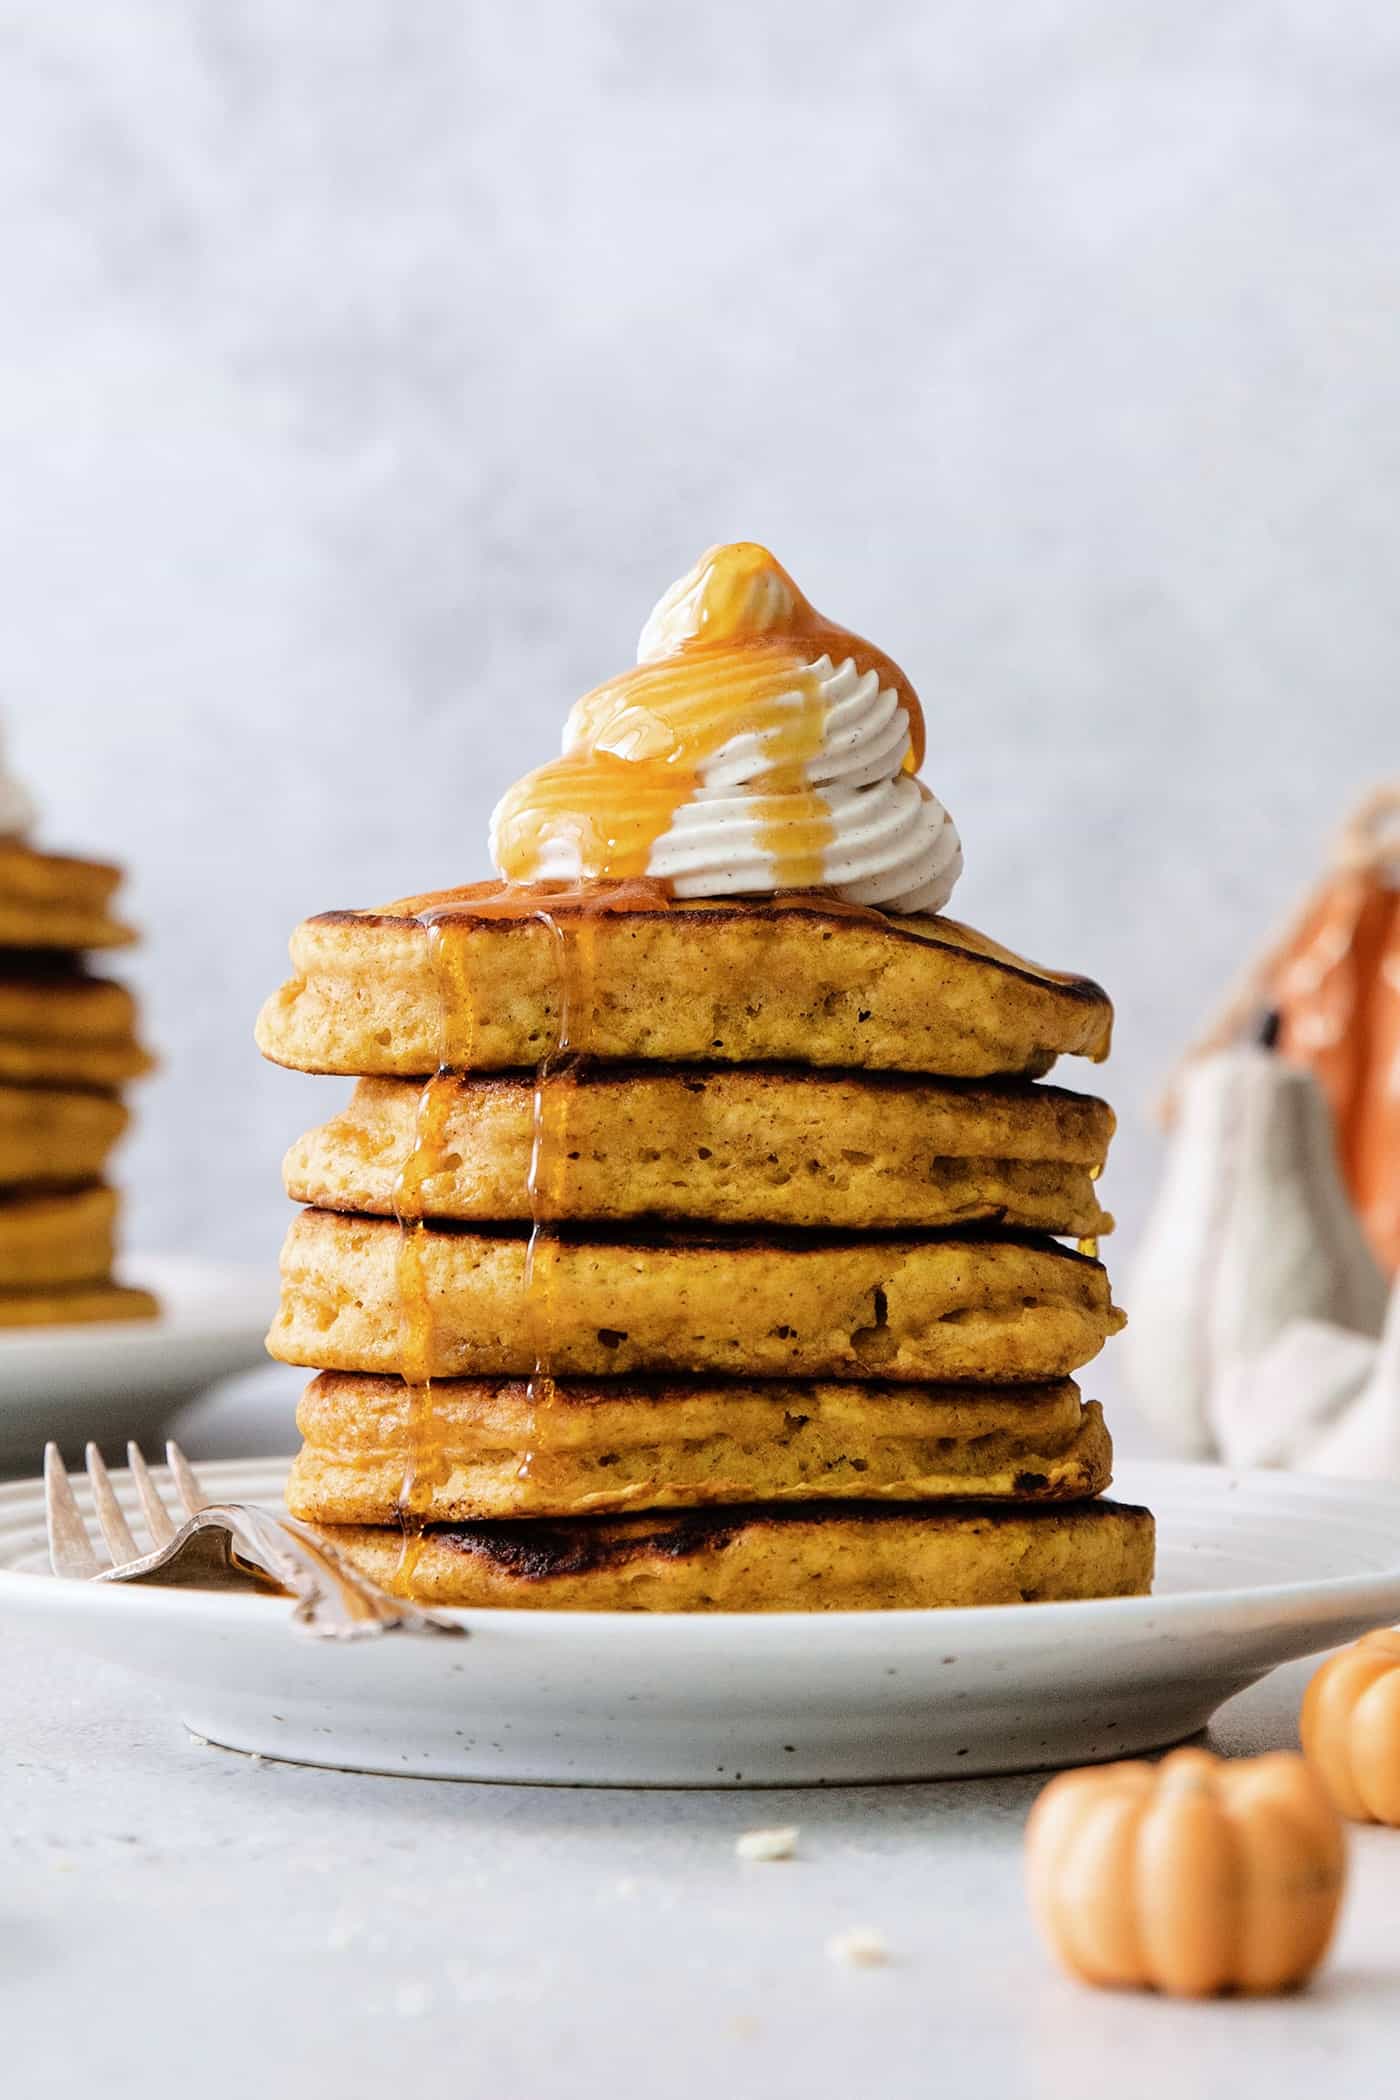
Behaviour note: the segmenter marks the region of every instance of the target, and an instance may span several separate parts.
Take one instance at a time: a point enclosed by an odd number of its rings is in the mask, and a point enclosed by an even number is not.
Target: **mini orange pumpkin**
[[[1225,1991],[1269,1993],[1300,1983],[1319,1963],[1331,1938],[1345,1879],[1345,1833],[1323,1787],[1302,1758],[1288,1752],[1229,1762],[1186,1748],[1157,1765],[1135,1762],[1069,1772],[1052,1781],[1034,1805],[1027,1829],[1027,1872],[1032,1911],[1044,1937],[1066,1968],[1097,1986],[1152,1988],[1177,1996],[1201,1997]]]
[[[1312,1678],[1304,1698],[1300,1726],[1304,1754],[1320,1776],[1340,1812],[1351,1819],[1400,1826],[1400,1628],[1375,1630],[1329,1659]]]

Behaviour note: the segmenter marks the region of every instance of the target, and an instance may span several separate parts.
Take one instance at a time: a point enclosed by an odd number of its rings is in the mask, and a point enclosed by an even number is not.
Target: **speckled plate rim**
[[[575,1785],[716,1787],[883,1782],[1038,1769],[1139,1754],[1204,1729],[1220,1705],[1281,1663],[1319,1651],[1400,1613],[1400,1489],[1191,1467],[1125,1465],[1115,1492],[1158,1513],[1164,1587],[1155,1597],[944,1610],[667,1614],[480,1609],[455,1613],[469,1640],[403,1637],[333,1645],[296,1634],[286,1606],[259,1597],[63,1583],[27,1570],[44,1566],[41,1487],[34,1481],[0,1489],[0,1617],[138,1675],[201,1738],[228,1748],[311,1765],[424,1778]],[[202,1469],[211,1490],[234,1499],[274,1500],[286,1463],[225,1461]]]
[[[879,1611],[719,1613],[569,1612],[480,1608],[452,1613],[464,1623],[509,1627],[513,1635],[555,1640],[562,1629],[622,1631],[638,1641],[706,1639],[705,1629],[725,1628],[787,1643],[797,1627],[810,1639],[824,1627],[981,1629],[1024,1630],[1040,1645],[1063,1625],[1082,1630],[1087,1616],[1111,1618],[1116,1630],[1183,1630],[1194,1621],[1216,1627],[1221,1611],[1245,1607],[1283,1624],[1400,1615],[1400,1483],[1381,1485],[1259,1469],[1242,1470],[1206,1465],[1137,1460],[1119,1467],[1110,1494],[1114,1500],[1144,1504],[1158,1514],[1160,1567],[1174,1574],[1187,1556],[1210,1548],[1211,1534],[1193,1539],[1176,1535],[1186,1510],[1204,1519],[1264,1511],[1293,1538],[1299,1525],[1345,1526],[1343,1550],[1364,1560],[1363,1541],[1374,1532],[1386,1541],[1371,1562],[1348,1572],[1206,1586],[1169,1581],[1147,1596],[1011,1605]],[[66,1613],[79,1598],[84,1610],[151,1612],[270,1622],[267,1601],[257,1596],[57,1582],[45,1570],[14,1565],[20,1552],[28,1563],[43,1549],[43,1486],[37,1478],[0,1483],[0,1613]],[[202,1482],[226,1499],[256,1500],[279,1506],[289,1460],[226,1459],[199,1466]],[[114,1469],[112,1477],[122,1501],[136,1509],[127,1474]]]

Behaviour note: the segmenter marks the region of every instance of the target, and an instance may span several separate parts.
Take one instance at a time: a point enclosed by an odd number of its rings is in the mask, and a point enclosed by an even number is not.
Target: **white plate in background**
[[[1031,1769],[1136,1754],[1201,1730],[1218,1706],[1282,1662],[1319,1651],[1400,1614],[1400,1487],[1143,1462],[1123,1467],[1114,1495],[1154,1507],[1159,1521],[1159,1587],[1152,1598],[938,1611],[683,1615],[483,1611],[457,1613],[471,1637],[461,1642],[407,1636],[343,1645],[315,1642],[292,1627],[289,1607],[276,1598],[63,1583],[47,1575],[40,1483],[0,1487],[0,1613],[143,1675],[195,1733],[223,1746],[306,1763],[414,1776],[578,1784],[720,1786],[914,1779]],[[207,1487],[225,1499],[278,1500],[286,1461],[229,1461],[200,1468]]]
[[[0,1473],[38,1465],[46,1439],[59,1440],[71,1462],[80,1457],[83,1443],[90,1438],[119,1453],[128,1437],[150,1438],[180,1406],[217,1379],[267,1360],[262,1342],[276,1307],[277,1281],[275,1271],[178,1256],[131,1256],[123,1263],[119,1281],[152,1290],[161,1305],[157,1318],[0,1330]]]

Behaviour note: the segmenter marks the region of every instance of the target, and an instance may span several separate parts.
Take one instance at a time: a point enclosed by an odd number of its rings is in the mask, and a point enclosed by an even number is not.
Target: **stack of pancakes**
[[[1141,1592],[1152,1576],[1150,1515],[1101,1500],[1112,1454],[1097,1406],[1070,1379],[1121,1322],[1098,1259],[1059,1243],[1108,1230],[1094,1187],[1114,1125],[1104,1103],[1037,1082],[1061,1054],[1106,1055],[1112,1011],[1096,985],[1039,970],[951,920],[846,909],[818,895],[761,902],[672,903],[662,894],[478,887],[364,913],[329,913],[302,925],[293,941],[294,978],[264,1008],[258,1042],[274,1062],[360,1078],[349,1107],[288,1155],[287,1191],[306,1208],[287,1237],[273,1355],[320,1371],[302,1402],[289,1503],[384,1581],[424,1601],[574,1608],[807,1609],[984,1603]]]
[[[126,945],[134,936],[109,911],[121,874],[113,867],[36,851],[18,842],[0,843],[0,1327],[148,1317],[157,1309],[150,1295],[112,1282],[118,1197],[102,1178],[110,1153],[126,1128],[128,1113],[117,1089],[150,1068],[137,1038],[134,1002],[126,988],[88,973],[83,952]]]

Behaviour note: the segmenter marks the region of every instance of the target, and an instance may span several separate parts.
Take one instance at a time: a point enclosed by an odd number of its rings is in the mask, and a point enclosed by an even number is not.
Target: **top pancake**
[[[135,937],[131,929],[111,915],[108,906],[121,880],[121,871],[113,866],[60,855],[41,853],[14,842],[0,843],[0,948],[75,951],[128,945]]]
[[[463,1072],[532,1067],[562,1047],[608,1060],[798,1063],[971,1078],[1044,1074],[1060,1055],[1108,1056],[1113,1011],[1105,993],[1088,979],[1043,970],[953,920],[852,910],[817,894],[765,901],[587,901],[538,889],[535,913],[492,914],[500,886],[479,885],[366,912],[332,912],[304,922],[292,939],[293,977],[266,1005],[258,1023],[258,1045],[273,1062],[316,1073],[417,1077],[444,1065]]]

